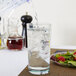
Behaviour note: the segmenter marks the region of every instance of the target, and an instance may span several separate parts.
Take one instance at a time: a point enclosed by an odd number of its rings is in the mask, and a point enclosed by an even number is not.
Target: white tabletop
[[[28,54],[27,50],[19,51],[14,51],[4,50],[0,50],[0,76],[18,76],[21,71],[27,66],[28,62]],[[76,46],[52,46],[52,48],[63,49],[76,49]]]
[[[0,76],[18,76],[19,73],[27,66],[28,62],[28,59],[27,56],[28,58],[27,54],[27,50],[19,51],[12,51],[4,50],[0,50]]]

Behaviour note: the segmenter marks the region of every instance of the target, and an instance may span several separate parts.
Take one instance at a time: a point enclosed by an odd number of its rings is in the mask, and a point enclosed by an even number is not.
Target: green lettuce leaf
[[[68,61],[68,63],[73,65],[76,66],[76,61]]]

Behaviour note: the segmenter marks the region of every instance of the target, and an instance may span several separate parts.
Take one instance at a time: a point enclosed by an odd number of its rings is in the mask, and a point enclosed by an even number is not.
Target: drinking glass
[[[50,38],[51,28],[51,24],[35,24],[29,23],[31,24],[27,24],[28,28],[27,30],[28,36],[28,50],[29,48],[28,53],[28,60],[29,64],[28,62],[28,68],[30,73],[38,75],[45,74],[49,73],[50,65]]]

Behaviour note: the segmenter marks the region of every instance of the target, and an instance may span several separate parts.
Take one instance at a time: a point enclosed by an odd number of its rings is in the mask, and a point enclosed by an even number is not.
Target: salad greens
[[[67,51],[66,53],[58,54],[52,56],[51,59],[63,65],[73,66],[76,67],[76,51],[71,52]]]

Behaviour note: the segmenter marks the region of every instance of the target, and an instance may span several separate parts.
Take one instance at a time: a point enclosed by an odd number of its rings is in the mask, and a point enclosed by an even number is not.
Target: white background
[[[76,0],[33,0],[34,4],[36,8],[36,10],[38,14],[39,21],[44,22],[48,22],[52,24],[52,32],[51,41],[51,45],[55,46],[56,44],[56,46],[69,45],[74,45],[75,47],[76,43]]]
[[[52,30],[51,41],[51,45],[53,46],[57,46],[70,45],[74,45],[75,47],[76,43],[76,0],[32,0],[34,5],[34,7],[37,13],[38,17],[38,21],[41,22],[46,23],[50,23],[52,26]],[[23,15],[27,13],[25,13],[26,11],[26,5],[24,4],[20,6],[15,10],[14,15],[15,13],[15,17],[18,16],[16,17],[21,17]],[[12,13],[11,14],[13,17]],[[8,15],[9,17],[9,14]]]

